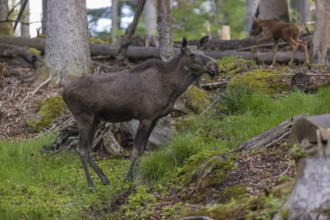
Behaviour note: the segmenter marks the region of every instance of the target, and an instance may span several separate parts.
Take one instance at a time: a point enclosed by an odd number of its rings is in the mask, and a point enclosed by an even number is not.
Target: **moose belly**
[[[113,122],[122,122],[131,120],[136,118],[134,111],[121,109],[102,109],[97,113],[97,117],[102,120],[104,121]]]

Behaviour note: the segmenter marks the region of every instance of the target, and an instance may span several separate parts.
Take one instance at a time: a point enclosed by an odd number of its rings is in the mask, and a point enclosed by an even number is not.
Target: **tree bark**
[[[276,18],[289,22],[290,20],[289,13],[288,0],[261,0],[259,4],[259,17],[263,19],[267,19]]]
[[[247,17],[247,22],[248,32],[250,32],[252,27],[253,22],[252,17],[256,15],[256,13],[259,3],[260,0],[246,0]]]
[[[118,18],[118,0],[111,0],[112,3],[111,8],[111,39],[112,43],[116,42],[117,36],[116,37],[117,32]]]
[[[46,34],[47,28],[46,24],[47,18],[47,4],[48,0],[42,0],[42,17],[41,22],[42,20],[41,26],[41,30],[42,34],[46,35],[47,33]]]
[[[21,20],[22,21],[20,29],[21,31],[21,36],[24,37],[30,37],[29,22],[30,22],[29,15],[30,15],[29,8],[29,0],[28,0],[21,2],[21,10],[23,10],[23,14]],[[25,5],[23,4],[25,1]]]
[[[318,0],[316,3],[316,15],[315,28],[313,36],[313,61],[316,63],[322,64],[326,64],[327,53],[330,46],[330,25],[329,21],[330,17],[330,1],[326,0]]]
[[[147,36],[153,36],[157,35],[157,1],[155,0],[146,0],[145,7],[144,6],[145,18],[145,25]]]
[[[170,0],[158,0],[158,22],[160,50],[160,56],[162,60],[167,61],[173,58],[175,54],[174,51],[172,37],[171,19],[171,15]]]
[[[309,10],[310,4],[309,0],[299,0],[292,3],[291,2],[291,6],[297,11],[299,16],[299,20],[297,21],[302,24],[308,22],[306,21],[310,21],[311,17]]]
[[[53,78],[57,80],[57,84],[61,84],[70,79],[77,78],[91,72],[92,65],[89,46],[87,19],[85,0],[49,0],[47,3],[47,19],[46,23],[47,27],[47,35],[45,49],[45,61],[48,71]]]
[[[11,35],[13,34],[13,30],[12,23],[10,22],[6,22],[8,19],[9,10],[8,5],[8,0],[0,0],[0,35]]]

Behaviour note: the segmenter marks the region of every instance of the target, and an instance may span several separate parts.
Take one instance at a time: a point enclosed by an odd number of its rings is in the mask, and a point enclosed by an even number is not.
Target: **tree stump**
[[[299,220],[330,219],[330,114],[323,115],[313,116],[303,118],[297,121],[293,126],[291,132],[291,138],[292,143],[296,143],[301,150],[308,156],[298,161],[298,174],[294,188],[289,198],[283,207],[274,218],[275,220],[284,219],[295,219]]]

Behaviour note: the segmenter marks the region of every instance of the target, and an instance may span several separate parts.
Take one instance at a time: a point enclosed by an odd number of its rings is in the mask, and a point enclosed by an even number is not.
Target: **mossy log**
[[[9,44],[0,43],[0,55],[2,56],[9,57],[13,57],[17,56],[21,57],[27,61],[32,64],[36,64],[34,63],[39,62],[43,59],[37,54],[33,53],[27,48],[26,47]]]

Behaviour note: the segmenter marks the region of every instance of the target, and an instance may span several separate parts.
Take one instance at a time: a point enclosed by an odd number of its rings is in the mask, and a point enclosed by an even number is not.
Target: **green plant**
[[[143,186],[138,186],[135,193],[130,195],[128,199],[128,203],[127,204],[122,206],[120,211],[126,218],[133,219],[143,219],[149,217],[149,213],[148,209],[151,209],[152,207],[156,202],[157,201],[155,197],[147,192],[147,188]]]
[[[227,89],[220,99],[219,108],[220,114],[228,115],[232,115],[239,111],[241,108],[243,99],[247,96],[252,96],[255,91],[251,86],[247,85],[242,85],[244,86],[234,86]]]

